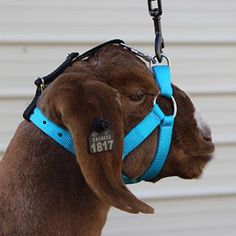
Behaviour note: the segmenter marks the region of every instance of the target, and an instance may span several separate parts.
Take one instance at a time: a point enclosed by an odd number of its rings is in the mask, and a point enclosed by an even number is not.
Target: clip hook
[[[162,36],[162,33],[158,32],[157,34],[156,32],[155,45],[155,51],[156,57],[159,63],[161,63],[163,58],[162,55],[163,54],[163,50],[162,50],[164,47],[164,40]]]
[[[148,0],[148,4],[149,12],[150,16],[153,18],[155,30],[156,37],[155,40],[155,51],[156,57],[159,63],[163,62],[162,61],[162,55],[163,51],[162,50],[164,47],[164,40],[162,36],[161,22],[162,8],[162,4],[161,0],[157,0],[157,7],[155,7],[154,8],[153,3],[155,0]]]

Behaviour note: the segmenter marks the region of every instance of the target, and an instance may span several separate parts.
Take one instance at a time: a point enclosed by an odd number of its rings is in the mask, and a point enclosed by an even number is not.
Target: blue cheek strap
[[[173,115],[166,116],[161,109],[157,103],[156,105],[156,98],[154,101],[154,105],[150,113],[138,124],[124,137],[124,144],[123,155],[122,159],[125,160],[130,153],[144,142],[153,131],[159,126],[159,137],[156,152],[153,160],[148,168],[142,176],[137,179],[133,180],[122,174],[124,183],[128,184],[135,183],[142,181],[142,180],[149,181],[157,177],[162,169],[164,165],[168,155],[170,149],[172,137],[172,133],[174,124],[174,119],[177,112],[177,107],[175,101],[173,97],[173,92],[171,82],[170,70],[169,66],[158,66],[154,65],[152,69],[153,69],[154,77],[157,84],[159,86],[160,92],[157,96],[163,96],[171,100],[173,104],[174,110]],[[36,107],[30,117],[30,121],[36,126],[60,145],[75,156],[75,152],[72,137],[68,130],[63,129],[51,121],[46,117],[44,115],[38,107]]]

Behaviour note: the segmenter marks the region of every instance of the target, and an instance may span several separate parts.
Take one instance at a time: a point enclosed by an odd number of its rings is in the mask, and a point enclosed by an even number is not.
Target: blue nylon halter
[[[136,148],[159,126],[159,141],[157,145],[157,149],[153,160],[148,168],[144,174],[139,178],[134,180],[129,178],[123,174],[123,180],[125,184],[137,183],[143,180],[151,180],[157,177],[164,165],[168,155],[171,143],[172,138],[172,134],[174,123],[175,114],[167,116],[164,114],[158,104],[155,103],[150,113],[138,124],[124,137],[124,142],[123,155],[122,160],[125,160],[130,153]],[[75,155],[75,151],[72,137],[69,131],[62,128],[57,125],[51,121],[46,117],[37,106],[30,117],[31,122],[46,134],[72,154]],[[154,75],[155,80],[159,87],[160,91],[160,95],[173,100],[173,92],[171,82],[170,70],[169,66],[159,66],[156,65],[152,67]]]

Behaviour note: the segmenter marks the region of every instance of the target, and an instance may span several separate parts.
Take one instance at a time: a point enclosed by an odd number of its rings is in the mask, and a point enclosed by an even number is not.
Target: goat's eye
[[[139,102],[139,101],[143,100],[144,96],[145,98],[145,93],[141,91],[138,92],[129,96],[130,100]]]

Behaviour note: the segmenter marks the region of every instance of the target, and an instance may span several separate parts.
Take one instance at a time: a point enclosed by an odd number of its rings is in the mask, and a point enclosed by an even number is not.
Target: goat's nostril
[[[208,142],[212,142],[212,137],[210,136],[203,136],[204,140]]]
[[[200,131],[202,136],[204,140],[208,142],[212,142],[212,139],[211,130],[209,126],[205,124]]]

